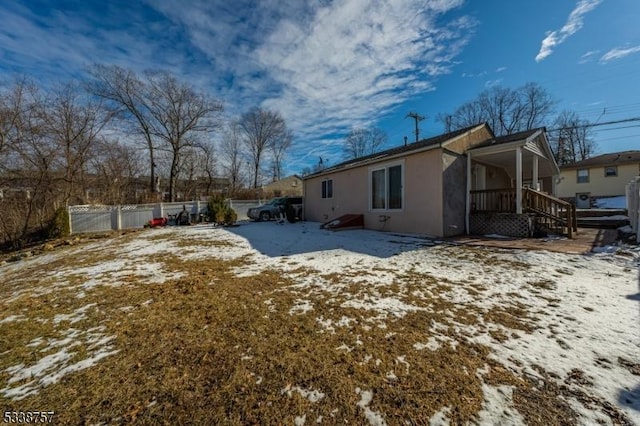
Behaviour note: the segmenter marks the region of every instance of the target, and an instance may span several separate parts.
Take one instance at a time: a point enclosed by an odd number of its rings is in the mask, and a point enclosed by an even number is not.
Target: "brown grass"
[[[87,278],[81,274],[68,274],[55,292],[32,298],[28,288],[58,285],[49,273],[76,265],[89,265],[114,260],[115,255],[93,250],[53,260],[40,270],[18,270],[0,279],[0,297],[15,299],[1,306],[6,315],[22,315],[30,320],[0,323],[0,389],[8,385],[8,367],[20,364],[29,365],[58,349],[26,346],[35,339],[62,339],[70,328],[86,331],[103,326],[105,336],[116,336],[111,344],[117,352],[92,367],[64,376],[61,380],[18,402],[0,396],[0,406],[10,410],[54,410],[58,424],[128,423],[153,424],[292,424],[297,416],[306,415],[308,425],[322,416],[324,424],[365,423],[356,388],[374,392],[369,409],[381,413],[388,424],[428,424],[430,417],[448,405],[451,425],[473,422],[483,403],[482,383],[514,385],[514,405],[530,424],[546,424],[551,418],[573,423],[577,417],[563,399],[569,391],[548,378],[542,386],[493,362],[489,348],[472,342],[471,329],[489,333],[499,342],[518,337],[512,330],[528,333],[535,330],[535,317],[517,302],[485,310],[472,305],[455,305],[444,296],[456,285],[468,285],[471,296],[485,290],[482,286],[452,283],[413,271],[396,277],[395,282],[384,286],[359,273],[327,274],[301,267],[293,271],[266,270],[255,276],[239,277],[233,271],[247,264],[248,258],[232,260],[185,260],[172,253],[145,259],[163,263],[165,272],[182,272],[183,277],[152,285],[133,275],[113,278],[117,286],[99,285],[77,299],[77,289]],[[349,300],[365,300],[373,294],[393,298],[419,308],[399,317],[342,305]],[[66,314],[93,303],[80,321],[54,324],[55,315]],[[72,362],[86,359],[95,350],[87,340],[79,339]],[[325,396],[314,403],[296,391],[296,387],[322,392]],[[289,313],[299,300],[306,300],[314,307],[309,313]],[[318,286],[292,287],[300,277],[315,276]],[[415,348],[424,343],[435,337],[441,345],[435,350]],[[112,248],[119,248],[136,236],[124,235],[115,239]],[[474,250],[463,255],[487,259],[486,251]],[[196,241],[195,245],[225,247],[224,243]],[[490,372],[483,377],[475,373],[491,365]],[[333,326],[327,329],[318,322],[319,317]],[[151,237],[158,242],[167,237],[160,233]],[[24,293],[15,297],[16,288]]]

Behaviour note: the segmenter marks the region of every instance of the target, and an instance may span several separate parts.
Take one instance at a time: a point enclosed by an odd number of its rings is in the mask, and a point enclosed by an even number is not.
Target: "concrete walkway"
[[[579,254],[588,253],[597,247],[601,247],[614,244],[617,238],[617,230],[607,229],[579,228],[573,239],[564,237],[528,238],[491,238],[483,236],[464,236],[452,238],[450,241],[460,244],[479,246],[520,249],[539,250],[546,250],[556,252]]]

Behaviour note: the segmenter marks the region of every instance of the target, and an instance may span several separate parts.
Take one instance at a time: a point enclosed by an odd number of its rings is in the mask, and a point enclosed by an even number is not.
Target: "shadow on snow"
[[[237,226],[224,228],[228,231],[246,239],[254,249],[269,257],[276,257],[323,251],[338,250],[364,254],[380,258],[388,258],[406,252],[434,246],[441,242],[419,236],[358,229],[354,230],[332,231],[321,229],[319,223],[313,222],[303,222],[279,224],[273,221],[267,222],[244,222],[239,222]]]

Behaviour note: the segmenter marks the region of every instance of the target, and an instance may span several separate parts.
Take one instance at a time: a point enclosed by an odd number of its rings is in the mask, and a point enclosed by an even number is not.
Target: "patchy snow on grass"
[[[530,333],[515,330],[519,338],[498,342],[487,333],[467,327],[466,332],[475,334],[474,340],[492,348],[492,357],[516,372],[537,374],[532,366],[539,365],[563,378],[575,367],[583,371],[594,383],[593,393],[617,406],[631,418],[640,422],[640,412],[617,401],[622,392],[632,393],[635,385],[634,377],[616,361],[620,357],[639,363],[640,335],[634,325],[640,323],[638,304],[631,296],[638,293],[638,253],[632,251],[629,256],[616,256],[619,248],[589,255],[576,255],[539,251],[466,248],[444,244],[438,245],[420,237],[385,234],[368,231],[345,231],[337,233],[316,229],[310,224],[279,227],[277,234],[266,224],[244,224],[232,231],[246,239],[254,250],[237,254],[252,256],[256,263],[241,273],[250,275],[271,267],[284,271],[303,267],[317,271],[313,276],[296,278],[297,288],[322,285],[327,291],[347,297],[340,285],[319,279],[319,275],[348,272],[357,276],[353,282],[371,283],[374,287],[392,282],[395,275],[414,271],[450,283],[451,289],[438,294],[461,306],[475,306],[486,310],[516,306],[527,310],[536,329]],[[385,319],[400,318],[409,312],[425,308],[410,303],[405,299],[371,291],[357,297],[352,297],[342,303],[344,307],[376,312],[383,328]],[[508,389],[485,386],[485,425],[503,416],[507,423],[519,424],[523,421],[513,409]],[[416,350],[438,350],[444,342],[456,347],[456,340],[441,333],[437,324],[432,324],[428,332],[436,334],[414,344]],[[321,330],[330,332],[339,326],[336,321],[319,316],[316,321]],[[383,282],[377,281],[377,275],[367,275],[376,268],[382,269]],[[337,350],[351,352],[356,348],[344,342]],[[470,283],[480,289],[480,295],[466,291]],[[598,364],[597,359],[607,359],[611,363],[605,368]],[[488,330],[504,329],[510,335],[509,329],[488,324]],[[588,410],[581,404],[584,417]],[[413,295],[429,297],[427,293]]]
[[[26,321],[28,319],[23,315],[10,315],[0,320],[0,324],[14,322],[22,321]]]
[[[313,310],[313,305],[311,301],[307,300],[296,299],[295,304],[294,304],[292,308],[290,308],[289,313],[291,315],[300,314],[304,314],[312,310]]]
[[[292,397],[293,393],[298,393],[304,398],[308,400],[313,403],[316,403],[323,399],[326,395],[326,394],[318,390],[310,389],[305,389],[298,386],[294,386],[288,385],[283,389],[281,390],[280,394],[285,394],[289,397]]]
[[[512,408],[513,403],[512,399],[513,387],[504,385],[495,387],[484,384],[482,386],[485,399],[483,403],[482,408],[478,415],[478,426],[508,425],[525,424],[524,418],[518,412]]]
[[[404,316],[409,312],[423,310],[423,308],[405,303],[397,299],[389,297],[382,297],[376,298],[368,296],[366,300],[349,300],[340,305],[343,307],[349,307],[359,309],[374,311],[387,315],[387,314],[397,318],[400,318]]]
[[[426,344],[422,343],[416,343],[412,346],[417,350],[421,350],[428,349],[432,351],[434,351],[438,350],[441,346],[441,344],[437,341],[435,337],[430,337],[427,342]]]
[[[360,395],[360,401],[356,404],[363,412],[365,419],[373,426],[384,426],[387,424],[381,414],[370,409],[368,406],[373,400],[373,392],[369,390],[361,390],[360,388],[356,388],[356,394]]]
[[[531,377],[540,377],[539,365],[563,383],[577,370],[590,385],[568,384],[614,406],[640,425],[640,394],[637,377],[631,373],[627,364],[640,365],[640,285],[638,273],[640,249],[606,247],[586,256],[542,251],[494,249],[460,246],[413,235],[391,234],[365,230],[327,231],[312,222],[280,225],[269,223],[245,223],[227,229],[203,226],[169,228],[140,233],[135,239],[114,243],[112,258],[93,263],[87,258],[79,267],[63,266],[58,272],[48,283],[16,291],[12,299],[70,288],[85,296],[103,286],[116,286],[126,282],[163,284],[182,275],[164,270],[165,264],[153,258],[167,254],[204,261],[243,259],[247,261],[233,270],[238,276],[254,276],[270,269],[280,272],[294,296],[290,305],[275,304],[272,297],[263,302],[270,313],[277,308],[292,315],[313,315],[318,332],[334,333],[341,328],[360,327],[351,340],[338,341],[334,350],[346,352],[362,365],[373,362],[378,366],[384,362],[370,355],[366,332],[374,328],[383,329],[413,312],[424,311],[431,313],[431,300],[447,301],[445,314],[453,323],[427,322],[411,342],[414,349],[393,354],[394,367],[385,366],[381,373],[394,382],[400,373],[408,374],[416,356],[432,356],[424,350],[436,351],[468,341],[489,347],[491,358],[510,371]],[[58,336],[33,338],[27,345],[38,355],[34,362],[7,367],[8,383],[0,391],[6,398],[21,399],[73,372],[88,367],[117,352],[113,339],[104,328],[80,330],[70,329]],[[484,403],[478,418],[479,424],[524,424],[524,420],[514,407],[512,387],[482,385]],[[384,414],[370,409],[375,390],[357,390],[359,411],[370,425],[385,425]],[[96,304],[92,303],[54,316],[53,325],[78,324]],[[589,407],[573,398],[568,401],[584,423],[605,421],[597,408]],[[316,404],[326,397],[322,391],[289,385],[280,392],[291,396],[294,392]],[[529,327],[523,330],[492,320],[491,313],[514,310],[514,322]],[[23,268],[32,268],[37,275],[38,267],[59,258],[49,254],[19,262]],[[475,326],[455,321],[457,312],[477,312],[480,318]],[[430,424],[447,424],[448,408],[444,407],[431,417]],[[319,300],[335,301],[335,317],[322,312]],[[1,324],[35,319],[22,315],[10,315],[0,319]],[[86,359],[78,359],[74,348],[81,344],[90,351]],[[19,270],[15,264],[0,265],[0,273],[14,273]],[[82,249],[64,250],[64,255],[82,255]],[[92,251],[109,246],[108,241],[90,246]],[[124,297],[121,312],[133,309]],[[348,316],[341,316],[340,308],[346,308]],[[262,376],[255,376],[256,384],[262,383]],[[307,415],[295,418],[306,423]]]
[[[96,303],[91,303],[75,310],[68,314],[57,314],[53,319],[53,323],[57,325],[62,322],[68,322],[72,324],[86,319],[86,312],[91,308],[96,306]]]
[[[44,345],[37,353],[49,352],[31,365],[18,364],[9,367],[5,370],[9,377],[6,387],[0,390],[4,397],[19,400],[36,393],[42,388],[57,382],[66,375],[91,367],[104,358],[119,352],[110,344],[116,337],[104,335],[105,327],[101,326],[84,331],[72,328],[65,331],[60,339],[52,338],[48,339],[38,338],[31,341],[27,346],[37,348]],[[85,358],[71,362],[76,356],[76,352],[70,349],[81,345],[85,346],[89,355]]]
[[[451,410],[449,407],[444,407],[432,416],[429,421],[429,426],[449,426],[450,422],[447,416],[450,414]]]

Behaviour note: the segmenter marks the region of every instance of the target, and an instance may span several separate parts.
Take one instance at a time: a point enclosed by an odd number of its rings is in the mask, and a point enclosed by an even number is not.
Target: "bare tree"
[[[217,166],[215,154],[215,147],[211,142],[207,142],[200,145],[197,150],[197,165],[201,175],[206,180],[205,189],[205,194],[202,195],[210,196],[213,190],[214,182],[216,178],[216,174]]]
[[[3,155],[3,169],[2,178],[14,192],[3,199],[3,214],[0,219],[2,225],[4,239],[17,248],[33,229],[44,229],[56,206],[57,191],[53,181],[56,175],[55,165],[59,152],[46,131],[46,124],[43,114],[46,103],[45,99],[35,86],[23,80],[15,84],[9,92],[0,94],[3,98],[3,106],[14,112],[13,123],[8,129],[6,143],[7,149]]]
[[[81,203],[84,198],[83,191],[78,192],[78,187],[83,187],[86,172],[92,149],[98,138],[99,133],[110,117],[104,114],[100,104],[84,96],[77,86],[66,84],[53,91],[44,104],[41,113],[44,130],[51,143],[57,148],[59,163],[56,165],[63,184],[59,189],[63,192],[63,204],[67,205],[74,195]]]
[[[223,110],[222,104],[201,92],[196,92],[194,88],[188,84],[180,82],[170,73],[147,73],[148,89],[146,95],[149,114],[153,118],[150,122],[151,134],[162,142],[161,148],[171,153],[171,163],[169,179],[169,195],[170,201],[175,201],[175,190],[182,152],[190,147],[199,146],[200,141],[199,137],[203,134],[208,134],[219,127],[219,115]]]
[[[26,79],[16,80],[14,84],[9,86],[0,93],[0,159],[5,160],[8,151],[17,138],[24,119],[25,108],[29,108],[33,105],[28,101],[30,91],[34,89]],[[0,163],[0,167],[4,164]]]
[[[380,149],[387,141],[387,136],[385,132],[378,128],[352,128],[344,141],[344,151],[346,159],[357,158],[372,154],[380,150]]]
[[[466,103],[459,107],[452,114],[440,114],[437,119],[444,124],[446,132],[486,122],[488,123],[496,135],[500,136],[544,126],[553,110],[555,102],[544,88],[535,83],[528,83],[523,86],[515,89],[507,88],[500,86],[494,86],[480,93],[477,98]]]
[[[562,165],[583,160],[591,156],[597,147],[592,137],[592,128],[587,120],[580,119],[577,113],[572,111],[563,110],[556,118],[553,124],[553,129],[550,131],[551,143],[555,158],[559,165]]]
[[[529,82],[519,89],[521,102],[524,106],[524,112],[523,117],[526,121],[523,130],[533,129],[544,126],[548,122],[549,116],[553,113],[556,102],[546,90],[536,83]]]
[[[223,134],[221,145],[221,153],[224,163],[225,174],[230,179],[230,190],[233,194],[238,190],[242,181],[242,167],[245,161],[242,151],[243,144],[240,124],[233,122],[227,125]]]
[[[127,202],[138,202],[135,198],[136,181],[137,177],[142,173],[142,163],[139,152],[131,146],[114,140],[100,139],[96,144],[93,155],[91,159],[92,170],[97,178],[95,183],[96,187],[102,189],[99,198],[101,202],[109,204],[119,204]]]
[[[201,135],[215,130],[219,124],[218,119],[222,109],[222,104],[204,93],[196,91],[190,84],[178,81],[173,75],[166,72],[147,72],[142,79],[131,71],[115,66],[104,66],[96,65],[90,70],[95,79],[91,86],[93,93],[111,102],[114,108],[133,124],[139,134],[143,135],[149,149],[151,174],[150,189],[155,187],[155,149],[164,150],[170,154],[169,186],[169,199],[175,201],[176,186],[182,152],[189,147],[193,147],[199,144]]]
[[[285,156],[287,152],[290,148],[293,140],[293,135],[291,131],[286,131],[279,137],[275,138],[271,146],[273,166],[273,177],[274,181],[280,180],[282,177],[282,167]]]
[[[96,64],[89,71],[93,78],[88,87],[89,91],[107,101],[106,105],[111,108],[112,113],[117,113],[117,117],[122,119],[121,122],[129,124],[133,133],[143,137],[148,152],[150,174],[149,191],[154,192],[156,184],[155,170],[156,166],[155,159],[155,146],[152,134],[151,117],[148,110],[145,97],[146,89],[144,82],[133,71],[114,65],[109,66]]]
[[[281,115],[277,112],[266,109],[258,108],[254,108],[243,114],[239,122],[240,129],[242,130],[244,143],[245,143],[251,158],[253,171],[253,188],[257,188],[260,174],[260,168],[264,153],[268,149],[273,146],[276,140],[283,138],[287,134],[287,130],[285,122]]]

